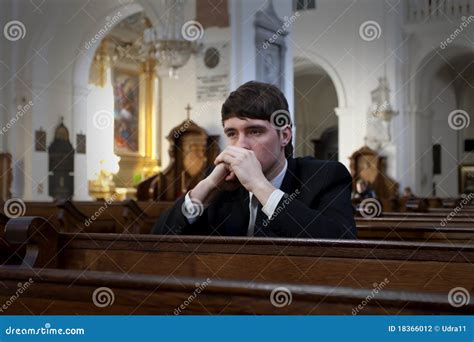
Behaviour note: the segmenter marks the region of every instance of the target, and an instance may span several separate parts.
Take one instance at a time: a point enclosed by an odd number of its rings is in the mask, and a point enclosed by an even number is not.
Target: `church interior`
[[[0,299],[1,315],[82,314],[159,315],[262,314],[335,315],[474,314],[474,249],[474,125],[469,122],[474,109],[474,0],[67,0],[0,0]],[[288,101],[295,158],[304,156],[341,163],[352,177],[351,198],[357,230],[357,240],[344,240],[152,235],[152,227],[164,212],[202,180],[228,142],[221,119],[221,107],[231,91],[251,80],[277,85]]]

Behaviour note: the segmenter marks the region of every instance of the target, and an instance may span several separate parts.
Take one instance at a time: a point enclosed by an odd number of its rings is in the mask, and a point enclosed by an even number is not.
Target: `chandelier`
[[[202,38],[203,32],[203,27],[198,21],[190,21],[184,22],[184,8],[185,0],[161,0],[157,3],[159,18],[156,26],[148,25],[144,32],[143,41],[143,45],[144,53],[155,58],[157,62],[158,70],[168,70],[170,77],[176,77],[176,70],[185,65],[193,54],[197,52],[198,48],[197,41]]]

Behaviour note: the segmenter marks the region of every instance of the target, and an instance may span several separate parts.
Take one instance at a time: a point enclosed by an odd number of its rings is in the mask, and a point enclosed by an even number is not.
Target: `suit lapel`
[[[287,159],[288,163],[287,170],[284,177],[282,184],[280,188],[285,193],[289,194],[295,191],[298,181],[296,177],[296,162],[294,158],[291,158]]]

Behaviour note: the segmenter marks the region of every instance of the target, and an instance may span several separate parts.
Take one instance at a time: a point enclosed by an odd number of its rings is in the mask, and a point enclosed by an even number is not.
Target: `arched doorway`
[[[321,66],[303,58],[297,58],[295,61],[294,84],[295,120],[295,156],[314,156],[320,159],[327,159],[338,160],[338,118],[334,109],[338,107],[338,98],[335,86],[329,75]]]

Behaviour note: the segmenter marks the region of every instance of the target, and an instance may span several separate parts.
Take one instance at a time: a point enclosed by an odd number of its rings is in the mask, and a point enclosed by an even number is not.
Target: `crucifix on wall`
[[[187,115],[187,121],[191,120],[190,119],[190,113],[192,109],[192,108],[188,102],[187,108],[186,106],[185,108]]]

